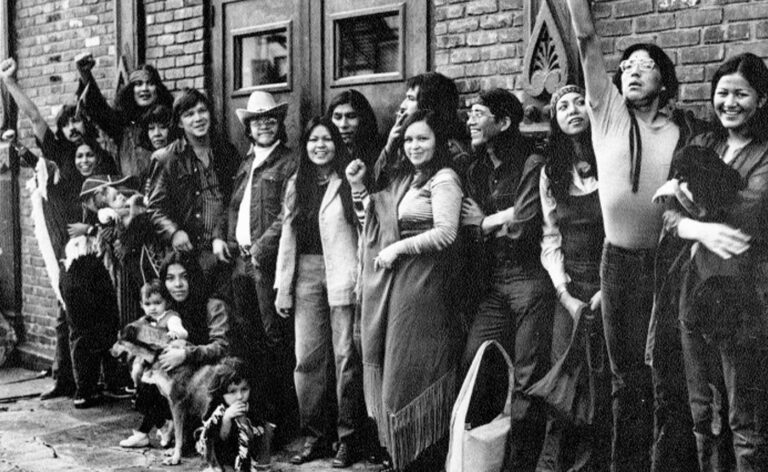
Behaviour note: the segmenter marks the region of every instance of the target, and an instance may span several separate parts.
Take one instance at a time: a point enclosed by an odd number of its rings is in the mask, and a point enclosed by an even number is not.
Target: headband
[[[585,96],[585,90],[577,85],[565,85],[559,89],[552,95],[550,103],[550,107],[554,110],[556,106],[558,101],[564,96],[569,93],[575,93]]]

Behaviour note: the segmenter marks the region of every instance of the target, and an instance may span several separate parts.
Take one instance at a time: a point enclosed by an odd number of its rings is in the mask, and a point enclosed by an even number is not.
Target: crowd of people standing
[[[157,389],[131,381],[108,353],[120,327],[146,314],[149,320],[171,319],[173,336],[187,339],[164,350],[157,361],[168,372],[182,365],[217,364],[216,399],[203,427],[206,456],[245,471],[249,453],[238,448],[235,432],[261,438],[268,424],[276,425],[273,448],[282,448],[299,435],[303,446],[290,459],[295,465],[332,455],[334,467],[344,468],[365,457],[393,470],[441,470],[445,463],[452,408],[462,379],[484,341],[498,341],[515,365],[505,471],[768,471],[768,233],[768,66],[751,52],[727,59],[711,81],[712,121],[701,120],[675,106],[678,85],[673,62],[659,46],[639,43],[625,49],[613,78],[609,77],[587,0],[567,0],[584,72],[584,83],[566,85],[550,96],[551,133],[543,146],[520,133],[523,108],[515,94],[499,88],[481,91],[461,121],[458,89],[451,79],[432,71],[410,78],[391,131],[380,140],[376,117],[365,96],[351,89],[331,99],[326,114],[310,119],[297,143],[288,142],[284,120],[289,106],[258,90],[236,114],[251,145],[245,157],[217,131],[210,100],[200,91],[185,88],[174,99],[151,64],[137,69],[109,106],[92,77],[93,60],[86,54],[75,61],[81,76],[76,105],[62,107],[55,134],[16,81],[16,61],[0,61],[0,78],[29,119],[42,157],[13,141],[23,160],[35,170],[36,234],[60,302],[53,388],[44,398],[73,395],[76,408],[86,408],[136,387],[143,422],[120,446],[146,447],[153,427],[159,428],[167,445],[167,410]],[[568,412],[540,393],[563,370],[580,370]],[[493,400],[470,408],[472,426],[489,421],[501,410]],[[113,156],[101,146],[96,127],[117,146]]]

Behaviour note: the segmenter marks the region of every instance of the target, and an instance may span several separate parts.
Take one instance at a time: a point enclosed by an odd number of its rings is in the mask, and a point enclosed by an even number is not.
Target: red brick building
[[[395,106],[400,102],[406,77],[431,69],[455,78],[468,105],[482,89],[498,86],[514,90],[527,104],[525,130],[535,132],[546,130],[543,106],[553,88],[567,81],[580,81],[577,55],[564,0],[47,0],[9,0],[0,10],[7,37],[0,37],[0,54],[18,58],[20,83],[52,125],[59,104],[74,100],[77,76],[72,58],[87,49],[98,62],[94,72],[102,89],[111,99],[122,72],[144,62],[155,64],[171,91],[189,87],[204,89],[213,98],[221,128],[235,142],[244,147],[234,112],[254,89],[267,89],[289,103],[289,134],[294,140],[302,123],[315,114],[338,92],[352,86],[369,96],[379,116],[382,133],[389,127]],[[709,79],[723,59],[746,50],[768,59],[768,0],[596,0],[592,6],[609,66],[614,68],[623,49],[634,42],[654,42],[665,49],[676,64],[681,86],[678,105],[693,108],[703,117],[708,113]],[[46,365],[52,356],[56,304],[33,233],[28,197],[23,185],[32,173],[24,169],[16,179],[0,157],[0,292],[3,311],[15,319],[22,332],[21,359],[28,364]],[[21,115],[17,126],[27,145],[33,145],[28,120]]]

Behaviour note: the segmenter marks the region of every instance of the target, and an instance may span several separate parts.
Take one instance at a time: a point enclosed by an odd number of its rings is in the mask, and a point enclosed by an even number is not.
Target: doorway
[[[381,134],[393,124],[395,110],[404,95],[406,78],[429,70],[428,2],[415,0],[214,0],[212,38],[213,101],[217,111],[221,111],[222,129],[244,155],[249,145],[235,112],[236,108],[245,108],[250,92],[262,90],[272,93],[277,101],[289,103],[286,124],[290,146],[297,142],[303,125],[312,117],[323,112],[328,102],[338,93],[354,88],[367,97],[376,113]]]

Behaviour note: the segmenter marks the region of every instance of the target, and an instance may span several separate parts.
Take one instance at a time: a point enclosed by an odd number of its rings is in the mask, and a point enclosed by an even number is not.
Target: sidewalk
[[[15,369],[0,368],[0,472],[118,472],[163,471],[188,472],[204,470],[206,464],[198,457],[184,457],[180,466],[163,466],[164,451],[156,447],[130,450],[116,445],[140,422],[140,415],[131,409],[129,400],[122,400],[83,410],[74,409],[71,399],[63,398],[41,402],[35,396],[53,385],[50,378],[37,378],[37,373]],[[286,462],[291,452],[284,452],[273,457],[272,471],[320,472],[344,470],[375,472],[381,468],[361,461],[348,469],[332,469],[330,459],[316,461],[297,467]],[[301,443],[296,442],[291,448],[298,449]],[[153,434],[152,443],[156,445],[157,441]]]

